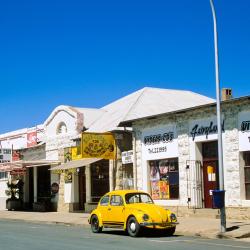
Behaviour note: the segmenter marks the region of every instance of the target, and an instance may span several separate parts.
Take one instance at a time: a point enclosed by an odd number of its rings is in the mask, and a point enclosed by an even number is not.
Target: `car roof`
[[[113,190],[115,191],[111,191],[106,194],[107,196],[107,194],[112,195],[123,195],[123,196],[128,193],[146,193],[147,195],[147,192],[140,190]]]

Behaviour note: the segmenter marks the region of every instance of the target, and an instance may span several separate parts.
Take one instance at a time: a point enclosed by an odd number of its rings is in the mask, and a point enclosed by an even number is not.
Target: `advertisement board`
[[[82,146],[82,157],[85,158],[93,158],[112,159],[116,159],[116,148],[115,139],[112,133],[88,133],[84,132],[83,134],[82,132],[82,142],[81,140]]]
[[[160,127],[155,127],[142,131],[142,155],[143,159],[147,160],[160,159],[167,158],[178,157],[178,144],[176,130],[176,126],[174,125],[168,125]]]
[[[31,131],[33,132],[28,132],[27,135],[27,145],[28,149],[29,147],[33,147],[33,146],[37,145],[37,132],[35,131]]]
[[[12,149],[4,148],[0,148],[0,163],[3,163],[10,162],[12,158]]]

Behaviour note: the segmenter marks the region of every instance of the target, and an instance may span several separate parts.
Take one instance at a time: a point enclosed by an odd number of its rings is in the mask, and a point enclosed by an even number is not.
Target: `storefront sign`
[[[81,147],[79,146],[77,147],[72,147],[71,151],[72,155],[72,160],[78,160],[82,158],[81,149]]]
[[[241,112],[239,115],[239,151],[250,151],[250,112]]]
[[[85,158],[93,158],[112,159],[116,159],[116,148],[115,139],[112,133],[88,133],[84,132],[83,134],[82,132],[82,157]]]
[[[13,150],[12,153],[12,161],[18,161],[22,159],[23,157],[20,151],[21,150]]]
[[[241,124],[241,132],[249,132],[250,130],[250,121],[242,121]]]
[[[28,148],[33,146],[37,145],[37,133],[38,132],[35,131],[27,133],[27,146]]]
[[[133,150],[129,150],[131,151],[126,151],[122,152],[122,164],[128,164],[133,163]]]
[[[3,163],[10,162],[12,158],[12,149],[0,148],[0,163]]]
[[[68,148],[64,148],[64,163],[66,163],[70,161],[72,161],[72,148],[70,147],[66,147]]]
[[[148,129],[142,132],[142,150],[143,158],[146,160],[160,159],[168,157],[178,157],[178,145],[176,135],[176,129],[175,125],[170,125],[161,127],[156,127],[149,129]]]
[[[205,135],[206,137],[206,139],[208,139],[208,135],[211,134],[216,134],[218,129],[216,124],[212,121],[210,121],[209,125],[205,126],[204,125],[196,124],[192,127],[190,134],[191,134],[193,142],[195,140],[196,136],[201,136]],[[224,132],[224,121],[223,119],[222,126],[222,132]]]
[[[10,172],[10,175],[13,176],[22,176],[26,175],[26,168],[21,168],[23,169],[15,169]]]
[[[72,177],[72,172],[71,172],[67,170],[65,170],[64,173],[64,179],[65,183],[72,183],[73,175]]]

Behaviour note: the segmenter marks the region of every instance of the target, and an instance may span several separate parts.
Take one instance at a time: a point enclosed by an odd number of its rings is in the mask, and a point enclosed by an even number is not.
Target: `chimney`
[[[224,101],[232,99],[232,89],[230,88],[223,88],[222,91],[221,96],[222,94],[221,98],[223,102]]]

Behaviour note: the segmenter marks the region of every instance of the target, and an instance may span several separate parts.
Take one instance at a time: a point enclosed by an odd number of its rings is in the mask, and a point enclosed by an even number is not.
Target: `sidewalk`
[[[178,218],[180,224],[177,227],[176,234],[188,236],[198,236],[206,238],[228,238],[239,239],[250,242],[250,220],[227,220],[227,232],[222,235],[220,232],[220,219],[205,218],[181,217]],[[89,227],[87,219],[88,219],[89,213],[73,213],[51,212],[33,212],[11,211],[0,211],[0,220],[18,220],[31,222],[44,223],[50,223],[70,225],[79,225]]]

